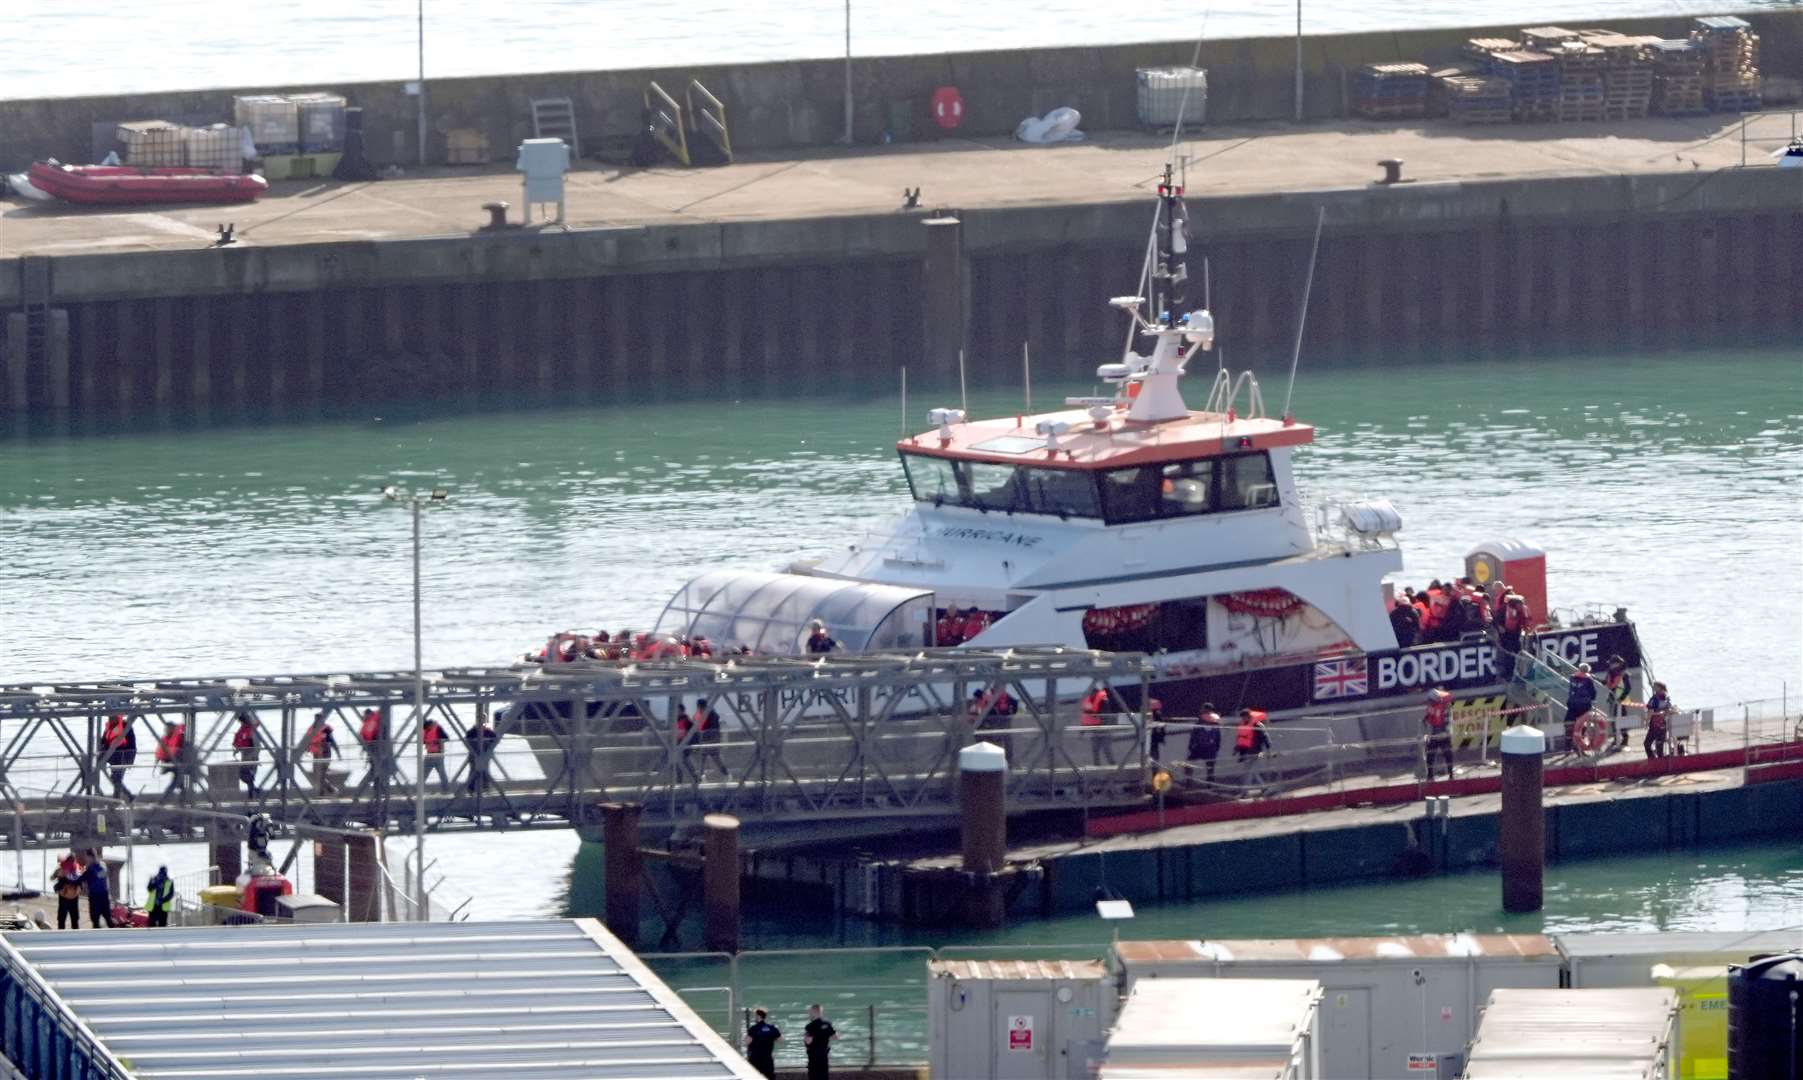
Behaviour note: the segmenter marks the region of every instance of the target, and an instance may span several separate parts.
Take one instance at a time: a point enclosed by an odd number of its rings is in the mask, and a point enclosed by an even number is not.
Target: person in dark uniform
[[[1564,722],[1564,731],[1568,748],[1572,745],[1577,723],[1591,710],[1596,698],[1596,685],[1592,677],[1590,664],[1581,664],[1569,678],[1566,702],[1567,707]]]
[[[836,1031],[832,1023],[824,1018],[822,1006],[815,1002],[809,1006],[809,1020],[804,1029],[804,1044],[806,1052],[808,1080],[829,1080],[829,1058],[832,1040],[836,1038]]]
[[[753,1068],[766,1077],[775,1078],[774,1049],[776,1044],[782,1037],[780,1030],[768,1022],[766,1009],[756,1008],[754,1012],[754,1022],[748,1026],[744,1039],[746,1047],[746,1058]]]
[[[1196,723],[1189,733],[1187,748],[1185,770],[1186,779],[1193,779],[1194,763],[1201,760],[1204,764],[1207,782],[1213,784],[1215,777],[1216,762],[1222,743],[1221,718],[1212,703],[1204,703],[1201,707]]]
[[[1399,648],[1409,648],[1417,642],[1419,635],[1419,614],[1412,604],[1406,601],[1398,601],[1391,610],[1389,617]]]
[[[838,648],[838,642],[831,637],[822,621],[817,619],[812,621],[810,634],[806,642],[806,652],[811,655],[822,655],[831,653]]]
[[[96,850],[89,848],[87,852],[80,878],[87,891],[90,921],[93,928],[104,926],[111,928],[116,925],[113,918],[107,867]]]

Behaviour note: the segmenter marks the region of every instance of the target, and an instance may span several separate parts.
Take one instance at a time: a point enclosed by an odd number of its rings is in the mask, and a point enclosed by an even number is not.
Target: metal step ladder
[[[570,146],[572,159],[581,158],[581,149],[572,99],[560,98],[531,99],[534,134],[535,138],[560,138]]]

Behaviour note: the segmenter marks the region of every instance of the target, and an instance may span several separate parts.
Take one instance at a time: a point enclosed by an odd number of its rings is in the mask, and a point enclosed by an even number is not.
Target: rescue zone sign
[[[1008,1050],[1012,1052],[1017,1051],[1033,1051],[1033,1017],[1029,1015],[1009,1016],[1007,1034]]]

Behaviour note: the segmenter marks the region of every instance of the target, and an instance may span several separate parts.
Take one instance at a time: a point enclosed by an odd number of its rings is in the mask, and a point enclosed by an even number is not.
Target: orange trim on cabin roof
[[[955,460],[1089,470],[1197,459],[1313,442],[1313,426],[1267,418],[1237,418],[1224,425],[1221,414],[1193,412],[1185,419],[1147,423],[1126,421],[1124,411],[1107,418],[1105,429],[1099,429],[1084,410],[1017,418],[999,418],[952,425],[952,439],[943,441],[937,428],[895,444],[900,452]],[[1041,448],[1019,453],[980,450],[976,447],[995,439],[1010,437],[1043,441],[1034,426],[1045,420],[1069,423],[1071,429],[1057,437],[1056,453]]]

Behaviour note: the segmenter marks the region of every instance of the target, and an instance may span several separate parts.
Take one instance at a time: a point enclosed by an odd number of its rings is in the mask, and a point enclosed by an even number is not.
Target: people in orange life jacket
[[[1239,722],[1236,728],[1234,750],[1236,759],[1243,764],[1249,759],[1256,759],[1270,747],[1269,732],[1264,711],[1247,708],[1239,710]]]
[[[1426,729],[1425,756],[1427,780],[1431,782],[1434,777],[1434,760],[1437,753],[1444,756],[1448,781],[1454,778],[1452,745],[1450,731],[1450,716],[1454,696],[1442,686],[1436,686],[1428,695],[1427,704],[1422,723]]]
[[[79,902],[82,890],[81,873],[76,856],[72,851],[60,858],[52,877],[52,884],[57,900],[57,929],[80,929],[80,911]]]
[[[722,736],[720,715],[709,706],[707,697],[697,697],[693,714],[695,732],[694,740],[700,744],[697,779],[705,779],[707,767],[710,761],[719,768],[723,779],[730,779],[730,773],[724,762],[719,745]]]
[[[257,768],[256,722],[254,715],[241,709],[236,716],[237,726],[233,734],[232,744],[235,755],[241,763],[238,773],[240,782],[245,785],[247,799],[254,802],[258,797],[256,786]]]
[[[450,786],[445,765],[445,750],[449,735],[445,728],[434,718],[427,718],[421,729],[421,736],[424,741],[424,771],[427,776],[435,772],[439,778],[441,790]]]
[[[332,758],[341,756],[327,712],[321,711],[316,713],[308,735],[308,752],[314,761],[314,781],[316,793],[324,794],[330,792],[329,763]]]
[[[962,643],[961,629],[963,620],[960,611],[954,606],[948,606],[935,623],[935,645],[942,647],[950,647]]]
[[[369,770],[373,774],[383,771],[386,760],[384,730],[380,709],[366,709],[361,717],[358,734]]]
[[[1221,719],[1212,703],[1204,703],[1201,707],[1196,723],[1190,731],[1186,751],[1185,780],[1193,780],[1194,762],[1204,761],[1206,781],[1212,784],[1215,778],[1216,760],[1220,751],[1222,738]]]
[[[1499,651],[1498,660],[1498,674],[1505,678],[1512,677],[1524,634],[1530,628],[1531,616],[1525,599],[1512,591],[1505,591],[1495,613],[1494,624],[1497,630]]]
[[[127,802],[132,801],[133,795],[125,786],[124,781],[127,770],[134,763],[137,750],[135,726],[124,714],[112,714],[103,730],[103,748],[112,786],[116,797]]]
[[[1604,679],[1604,697],[1608,713],[1612,720],[1618,720],[1624,713],[1624,706],[1631,696],[1631,677],[1628,672],[1626,662],[1619,655],[1612,655],[1607,662]],[[1627,743],[1628,733],[1626,729],[1616,723],[1612,749],[1624,749]]]
[[[1568,682],[1564,727],[1568,748],[1572,741],[1577,723],[1594,705],[1596,694],[1596,685],[1592,678],[1590,664],[1580,664]]]
[[[1450,608],[1451,597],[1443,585],[1437,579],[1431,582],[1426,593],[1426,609],[1421,628],[1423,642],[1434,642],[1444,640],[1440,632]]]
[[[809,636],[806,642],[806,651],[811,655],[821,655],[830,653],[838,649],[838,643],[829,634],[823,622],[819,618],[811,621],[811,628]]]
[[[187,779],[183,754],[186,736],[185,727],[172,721],[166,721],[162,737],[158,741],[155,756],[161,770],[170,775],[170,784],[165,794],[176,794],[185,787]]]
[[[1653,685],[1653,691],[1646,703],[1647,730],[1643,743],[1643,748],[1648,758],[1661,758],[1668,756],[1667,745],[1671,715],[1676,711],[1664,683],[1655,681]]]
[[[1415,644],[1419,635],[1419,615],[1415,607],[1405,599],[1397,601],[1390,610],[1389,619],[1399,648],[1408,648]]]
[[[965,612],[959,631],[961,641],[968,642],[983,633],[989,627],[990,621],[988,614],[973,606]]]
[[[1080,727],[1099,729],[1105,725],[1104,713],[1108,709],[1109,695],[1106,687],[1097,686],[1082,700],[1080,716]],[[1089,734],[1092,761],[1092,765],[1117,764],[1111,743],[1111,734],[1098,730]]]

